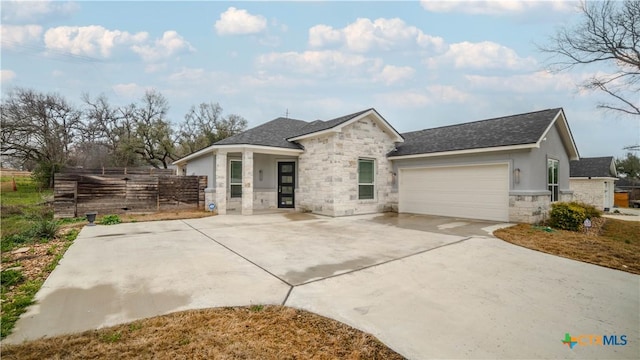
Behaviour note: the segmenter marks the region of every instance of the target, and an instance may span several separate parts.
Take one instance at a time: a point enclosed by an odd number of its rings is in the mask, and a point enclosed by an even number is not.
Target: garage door
[[[406,169],[400,169],[399,180],[399,212],[404,213],[411,213],[503,221],[508,221],[508,192],[509,188],[508,165],[504,164]]]

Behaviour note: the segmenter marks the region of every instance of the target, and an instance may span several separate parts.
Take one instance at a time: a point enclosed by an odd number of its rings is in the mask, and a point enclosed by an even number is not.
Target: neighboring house
[[[570,188],[574,193],[574,200],[590,204],[599,209],[607,211],[614,206],[614,183],[617,179],[617,175],[614,158],[612,157],[595,157],[591,158],[583,158],[576,160],[570,162]]]
[[[622,202],[619,206],[628,207],[640,207],[640,179],[619,178],[615,185],[615,189],[616,193],[626,193],[626,201],[619,201]]]
[[[538,222],[546,216],[551,202],[573,198],[569,186],[569,160],[577,160],[579,156],[563,110],[552,109],[444,127],[400,134],[373,108],[327,121],[318,120],[310,122],[285,118],[276,119],[221,141],[176,161],[180,173],[187,175],[209,175],[207,202],[215,202],[219,215],[233,209],[247,215],[259,209],[290,208],[332,216],[339,216],[389,211],[517,222]]]

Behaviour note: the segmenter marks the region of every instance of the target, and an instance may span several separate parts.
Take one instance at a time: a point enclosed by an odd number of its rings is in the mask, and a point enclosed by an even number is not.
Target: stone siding
[[[518,223],[538,223],[547,219],[550,206],[550,196],[545,194],[546,195],[535,194],[537,195],[509,195],[509,222]]]
[[[341,132],[300,140],[306,151],[299,158],[299,171],[300,179],[296,202],[299,210],[332,216],[340,216],[380,212],[390,210],[390,203],[392,183],[392,165],[385,155],[395,147],[389,135],[382,130],[373,119],[364,118],[343,128]],[[358,162],[359,158],[375,160],[375,185],[374,200],[358,200]]]
[[[603,209],[605,201],[604,197],[605,195],[605,187],[604,180],[584,179],[570,179],[570,187],[574,192],[574,200],[595,206],[598,209]]]
[[[542,222],[548,219],[551,206],[550,196],[547,194],[525,194],[521,195],[509,195],[509,222],[524,223],[529,223],[534,224]],[[573,191],[561,190],[559,201],[565,202],[569,202],[573,200]]]
[[[266,190],[254,189],[253,205],[253,209],[258,210],[275,209],[277,206],[277,194],[276,190]]]

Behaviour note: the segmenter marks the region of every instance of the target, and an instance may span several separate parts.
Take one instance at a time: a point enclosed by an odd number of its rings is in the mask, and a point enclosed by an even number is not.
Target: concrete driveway
[[[85,227],[36,297],[37,303],[19,320],[14,332],[5,342],[14,342],[97,328],[171,312],[197,308],[259,304],[280,304],[305,309],[343,322],[373,334],[399,353],[411,359],[442,358],[637,358],[640,353],[640,280],[638,276],[528,250],[491,237],[488,233],[500,224],[447,218],[413,216],[373,215],[336,218],[290,213],[247,216],[222,216],[198,219]],[[627,345],[607,346],[579,344],[572,349],[561,343],[566,335],[626,335]]]

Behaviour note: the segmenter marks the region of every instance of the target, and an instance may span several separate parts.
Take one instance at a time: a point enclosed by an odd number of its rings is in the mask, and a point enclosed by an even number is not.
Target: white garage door
[[[399,212],[404,213],[411,213],[503,221],[508,221],[508,196],[509,186],[508,165],[503,164],[407,169],[400,169],[399,180]]]

